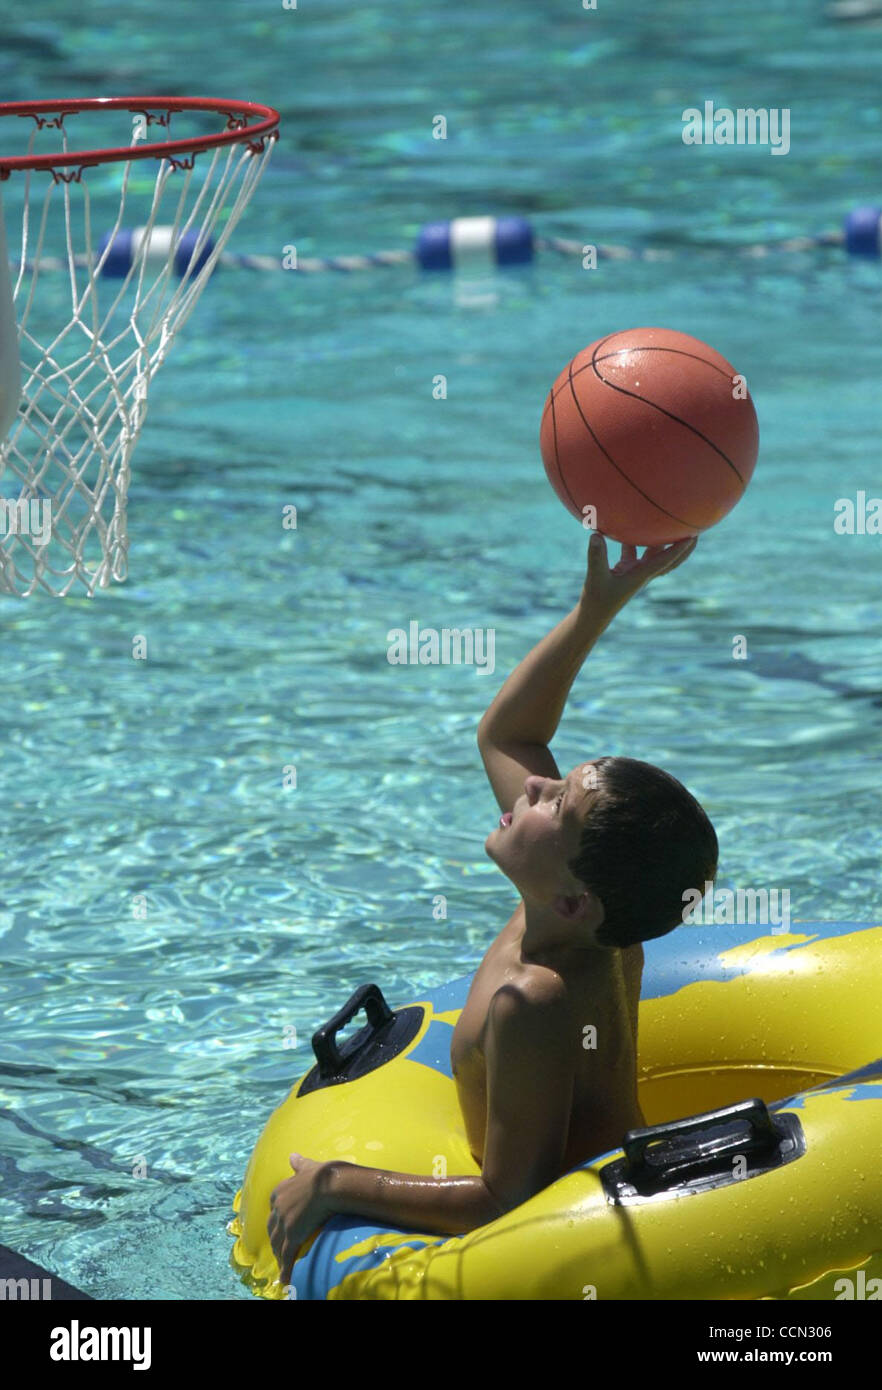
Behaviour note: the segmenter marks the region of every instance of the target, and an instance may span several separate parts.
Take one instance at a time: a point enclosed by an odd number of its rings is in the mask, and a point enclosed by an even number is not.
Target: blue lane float
[[[122,279],[127,276],[138,258],[147,229],[143,227],[119,228],[115,233],[104,233],[98,248],[98,256],[103,278]],[[181,278],[189,271],[192,276],[198,274],[208,261],[214,248],[213,238],[205,237],[200,244],[200,230],[192,227],[181,234],[174,251],[174,268],[177,275]],[[171,226],[155,226],[150,234],[146,257],[147,263],[162,263],[166,261],[172,246],[175,229]]]
[[[427,223],[420,228],[413,248],[328,257],[299,256],[293,267],[284,256],[222,252],[214,266],[261,271],[295,270],[304,273],[331,271],[347,273],[384,268],[413,267],[429,273],[504,270],[533,264],[541,254],[583,258],[587,241],[539,234],[526,217],[510,215],[461,217]],[[747,259],[836,247],[859,259],[882,259],[882,207],[867,204],[850,211],[841,230],[740,246],[736,252]],[[106,233],[99,244],[100,274],[107,278],[126,278],[138,260],[145,228],[133,227]],[[184,232],[174,250],[174,268],[178,276],[199,274],[213,255],[216,243],[208,237],[200,244],[197,229]],[[675,248],[650,246],[634,247],[601,243],[595,245],[597,260],[677,260]],[[146,256],[150,262],[167,260],[175,230],[170,226],[153,227]],[[41,269],[68,269],[66,258],[42,258]]]
[[[846,220],[844,232],[846,249],[849,255],[878,259],[882,256],[882,208],[875,206],[863,206],[851,212]]]
[[[425,224],[419,232],[415,254],[416,263],[424,270],[447,270],[469,268],[479,265],[503,267],[530,263],[534,257],[534,236],[532,227],[525,218],[513,217],[486,217],[459,218]]]

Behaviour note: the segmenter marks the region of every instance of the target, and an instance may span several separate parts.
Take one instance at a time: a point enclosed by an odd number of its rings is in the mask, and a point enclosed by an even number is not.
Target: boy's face
[[[582,826],[597,798],[597,778],[591,763],[581,763],[560,780],[531,775],[526,778],[523,795],[516,801],[510,816],[503,816],[497,829],[491,832],[485,843],[486,853],[512,881],[525,899],[551,906],[557,898],[582,895],[586,888],[570,871],[568,864],[578,853]]]

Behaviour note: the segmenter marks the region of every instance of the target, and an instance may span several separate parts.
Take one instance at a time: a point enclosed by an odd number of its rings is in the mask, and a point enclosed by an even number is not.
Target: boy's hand
[[[327,1176],[331,1167],[329,1163],[314,1161],[298,1153],[292,1153],[289,1158],[290,1164],[296,1175],[283,1181],[274,1188],[270,1196],[271,1212],[267,1225],[271,1247],[279,1265],[282,1284],[290,1284],[294,1262],[303,1244],[331,1214],[326,1191]]]
[[[638,559],[636,546],[622,544],[620,561],[611,570],[608,563],[606,541],[600,532],[593,532],[589,541],[587,575],[582,589],[581,603],[594,610],[615,614],[650,580],[681,565],[696,548],[698,537],[694,536],[663,546],[647,547],[642,557]]]

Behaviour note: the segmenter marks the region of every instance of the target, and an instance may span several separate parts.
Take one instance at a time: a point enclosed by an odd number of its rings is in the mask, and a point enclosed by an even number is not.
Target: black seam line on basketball
[[[542,431],[542,421],[546,416],[546,412],[554,401],[554,386],[550,386],[549,397],[544,404],[544,409],[542,413],[542,418],[539,422],[539,427]],[[625,328],[619,328],[617,334],[607,334],[606,338],[597,338],[597,347],[603,347],[604,343],[609,343],[611,338],[618,338],[618,333],[629,331]],[[591,365],[587,362],[585,367],[579,367],[575,374],[577,378]],[[561,392],[566,390],[569,383],[569,376],[557,393],[559,397]],[[572,364],[576,360],[571,358],[569,362],[569,372],[572,376]],[[619,347],[619,352],[626,352],[625,347]],[[607,355],[613,357],[613,352]]]
[[[639,351],[644,352],[663,352],[687,357],[715,370],[726,379],[730,379],[726,372],[708,359],[681,349],[665,346],[639,345],[629,345],[628,347],[616,349],[600,357],[595,355],[592,359],[592,363],[599,361],[604,361],[623,352]],[[602,342],[597,345],[602,346]]]
[[[553,385],[548,394],[548,398],[540,422],[540,427],[549,406],[553,404],[555,398]],[[597,341],[596,347],[599,348],[621,333],[628,330],[620,330],[615,333],[606,336]],[[582,371],[587,369],[590,365],[590,363],[578,371],[575,375],[579,375]],[[566,384],[559,389],[562,393],[566,388]],[[569,367],[572,368],[572,358]],[[620,352],[628,349],[619,349]],[[615,355],[611,353],[610,356]]]
[[[558,444],[556,416],[553,397],[551,401],[554,454],[554,460],[558,478],[561,486],[569,498],[574,511],[579,511],[578,505],[569,488],[560,463]]]
[[[622,471],[598,439],[583,413],[574,389],[571,396],[586,428],[597,446],[619,475],[652,506],[671,519],[683,525],[690,527],[691,523],[664,508],[639,487],[629,476]]]
[[[625,328],[620,328],[613,334],[607,334],[606,338],[598,338],[596,345],[598,347],[603,347],[604,343],[609,343],[611,338],[618,338],[619,334],[623,334],[629,330]],[[554,399],[554,386],[550,386],[549,397],[544,404],[544,409],[542,412],[542,420],[539,421],[539,427],[542,428],[542,421],[546,415],[546,411]],[[576,377],[585,370],[585,367],[579,367],[579,371],[576,371]],[[571,369],[575,359],[569,359],[569,366]],[[619,347],[619,352],[626,352],[625,347]],[[563,391],[568,388],[566,383],[560,389]],[[613,357],[613,352],[607,355]],[[560,396],[560,391],[558,391],[558,396]]]
[[[644,346],[636,348],[621,348],[607,354],[596,360],[605,361],[622,352],[635,351],[658,352],[666,352],[687,357],[715,370],[726,379],[730,381],[728,374],[707,359],[677,349],[662,347],[657,348]],[[594,359],[582,365],[573,375],[573,379],[586,371],[594,368]],[[566,389],[567,382],[560,389],[559,394]],[[605,384],[609,384],[603,377],[598,378]]]
[[[594,369],[598,381],[605,386],[631,398],[639,400],[675,422],[680,424],[701,439],[726,462],[741,484],[743,494],[745,485],[742,477],[734,463],[718,446],[699,430],[685,420],[645,397],[606,380],[596,369],[593,356],[591,365]],[[634,351],[660,351],[673,352],[693,359],[709,365],[706,360],[694,354],[680,352],[680,350],[664,348],[646,348],[635,347],[623,350]],[[718,368],[714,367],[722,376],[727,375]]]
[[[576,372],[571,374],[572,379],[593,368],[595,361],[605,361],[621,353],[633,351],[654,352],[665,352],[690,358],[716,371],[727,380],[731,380],[726,372],[705,358],[670,347],[636,346],[629,345],[612,351],[588,362],[579,367]],[[597,348],[601,347],[610,338],[598,340]],[[566,389],[570,379],[560,388],[559,394]],[[597,373],[600,380],[605,384],[609,383]],[[609,335],[613,337],[618,335]]]

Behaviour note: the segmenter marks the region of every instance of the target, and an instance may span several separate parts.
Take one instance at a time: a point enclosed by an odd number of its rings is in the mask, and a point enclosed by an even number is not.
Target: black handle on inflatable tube
[[[335,1035],[364,1007],[372,1033],[364,1041],[370,1043],[378,1030],[394,1019],[395,1015],[386,1002],[378,986],[371,983],[359,987],[345,1004],[331,1020],[316,1031],[312,1038],[312,1045],[320,1076],[326,1078],[337,1075],[343,1068],[344,1060],[336,1044]]]
[[[753,1098],[725,1107],[666,1123],[628,1131],[622,1143],[627,1165],[631,1172],[643,1171],[649,1168],[660,1177],[669,1169],[679,1167],[683,1160],[674,1150],[658,1163],[647,1163],[647,1151],[650,1145],[665,1140],[676,1140],[700,1131],[706,1131],[722,1124],[745,1121],[753,1132],[746,1141],[744,1135],[736,1135],[727,1140],[708,1138],[708,1156],[718,1160],[724,1153],[776,1146],[780,1140],[764,1101],[760,1098]],[[693,1154],[690,1162],[694,1164],[697,1156]]]

